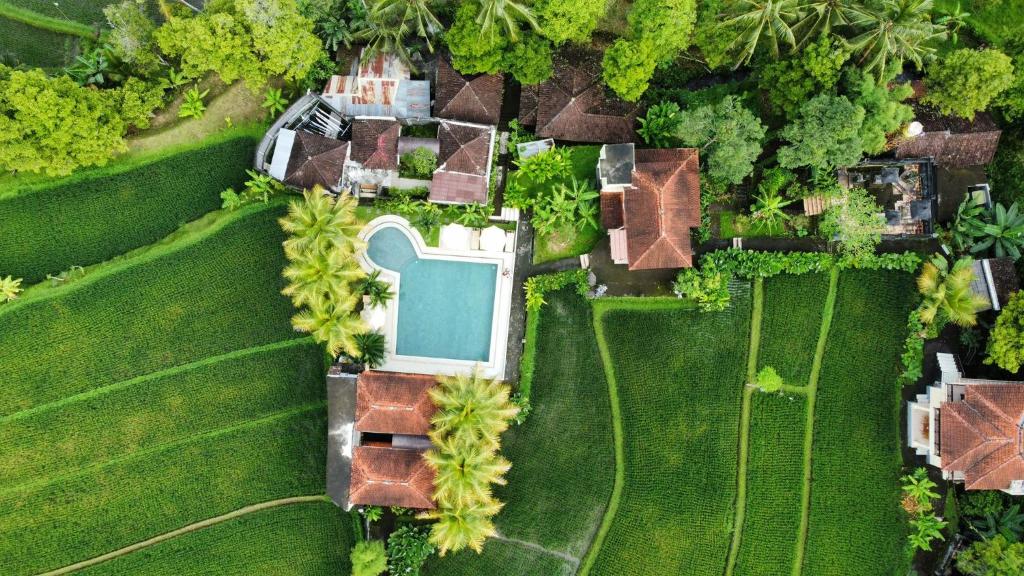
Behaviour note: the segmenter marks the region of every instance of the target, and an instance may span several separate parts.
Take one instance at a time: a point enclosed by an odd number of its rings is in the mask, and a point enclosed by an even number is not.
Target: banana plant
[[[991,219],[982,229],[985,237],[970,250],[973,254],[993,247],[996,257],[1012,257],[1015,261],[1021,258],[1021,249],[1024,245],[1024,215],[1020,211],[1018,205],[1015,201],[1008,210],[1001,204],[997,204],[991,214]]]

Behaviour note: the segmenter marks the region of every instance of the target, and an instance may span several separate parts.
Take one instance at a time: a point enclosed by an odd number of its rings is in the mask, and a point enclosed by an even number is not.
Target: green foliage
[[[464,2],[458,8],[454,22],[444,36],[451,55],[451,61],[454,68],[464,74],[475,74],[480,73],[493,74],[502,70],[503,58],[508,42],[504,36],[497,34],[484,34],[476,20],[479,13],[479,6],[474,2]]]
[[[658,103],[648,108],[645,118],[639,118],[640,126],[637,131],[646,144],[659,148],[667,148],[676,146],[677,134],[682,120],[680,106],[674,102],[669,101]]]
[[[775,109],[790,118],[795,117],[800,106],[815,94],[831,91],[838,83],[840,70],[849,57],[849,52],[826,36],[822,36],[819,40],[803,49],[799,57],[780,60],[766,64],[759,72],[758,83],[761,90],[767,93],[769,101]]]
[[[602,67],[602,76],[605,83],[621,98],[626,101],[633,102],[637,101],[646,91],[657,64],[656,51],[650,42],[644,40],[634,41],[619,38],[604,52]]]
[[[431,10],[431,3],[427,0],[375,0],[368,5],[368,19],[371,29],[375,27],[391,30],[412,31],[424,41],[429,51],[434,52],[433,38],[443,30],[443,26]],[[404,47],[399,52],[404,54]]]
[[[259,139],[253,131],[233,130],[197,143],[116,162],[106,167],[84,170],[68,178],[42,181],[33,185],[0,185],[0,265],[0,270],[23,278],[30,284],[44,280],[47,274],[67,269],[74,264],[87,266],[98,263],[165,237],[183,223],[191,221],[218,207],[218,192],[229,186],[241,185]]]
[[[752,220],[760,224],[763,230],[773,234],[776,230],[781,232],[785,223],[790,217],[783,211],[784,207],[796,201],[792,199],[786,201],[776,190],[768,189],[761,187],[758,194],[754,195],[755,203],[752,209]]]
[[[822,172],[855,164],[861,157],[864,147],[860,134],[866,113],[863,108],[850,102],[846,97],[822,94],[807,101],[800,107],[798,117],[781,131],[781,136],[790,143],[778,151],[779,165],[785,168],[809,167]]]
[[[0,304],[10,302],[16,299],[23,289],[21,286],[22,280],[21,278],[15,278],[9,275],[0,277]]]
[[[354,287],[358,293],[368,296],[370,306],[382,306],[393,299],[395,294],[391,288],[391,284],[379,278],[381,273],[379,269],[375,269],[374,271],[356,281]]]
[[[739,99],[733,96],[727,96],[720,103],[682,112],[677,130],[677,137],[685,145],[699,147],[706,163],[708,177],[722,183],[738,184],[752,172],[754,163],[762,151],[762,142],[767,130],[757,117],[740,103]]]
[[[901,478],[903,492],[905,496],[912,498],[917,504],[916,510],[920,512],[927,512],[933,509],[932,500],[938,499],[941,496],[933,490],[938,486],[928,476],[928,472],[926,468],[922,467],[918,467],[910,474],[906,475]]]
[[[388,566],[389,574],[396,576],[419,576],[422,565],[435,552],[435,548],[429,541],[429,528],[406,525],[396,529],[390,534],[387,544]]]
[[[286,110],[288,102],[286,98],[283,96],[280,88],[274,88],[272,87],[267,89],[264,100],[261,104],[261,107],[267,110],[270,115],[275,116],[281,114]]]
[[[901,271],[909,273],[916,271],[921,262],[920,257],[913,252],[865,255],[861,257],[837,256],[823,252],[766,252],[731,248],[707,253],[701,259],[702,267],[712,262],[720,270],[745,279],[767,278],[781,274],[803,274],[829,271],[835,267],[844,270],[848,269]]]
[[[986,110],[995,99],[1014,83],[1014,68],[1010,57],[993,48],[974,50],[964,48],[954,51],[929,66],[926,78],[927,92],[921,101],[936,107],[943,114],[973,119],[976,112]]]
[[[720,17],[725,3],[724,0],[697,0],[697,21],[695,27],[693,41],[711,70],[715,70],[733,62],[732,57],[729,53],[729,47],[735,35],[735,27],[720,26]]]
[[[525,159],[513,161],[521,175],[529,179],[536,184],[543,184],[567,178],[572,173],[571,149],[555,147]]]
[[[902,102],[912,95],[913,90],[908,83],[897,84],[878,82],[871,75],[866,74],[855,68],[849,68],[845,80],[848,94],[855,106],[865,109],[864,121],[860,130],[864,151],[869,154],[879,154],[885,150],[888,142],[888,136],[898,130],[913,119],[913,108]]]
[[[784,382],[782,378],[772,366],[766,366],[757,372],[755,385],[763,391],[770,393],[780,391]]]
[[[729,6],[730,10],[721,26],[736,30],[734,38],[729,47],[729,51],[737,54],[736,67],[749,63],[758,51],[759,46],[766,48],[770,57],[776,60],[780,58],[783,44],[791,49],[796,47],[796,38],[790,25],[795,19],[798,13],[797,0],[741,0]]]
[[[673,290],[679,298],[687,298],[695,302],[701,311],[721,311],[727,308],[731,298],[728,288],[728,283],[731,278],[730,274],[719,271],[712,261],[698,270],[689,267],[681,270],[673,284]]]
[[[991,514],[997,514],[1001,512],[1005,505],[1005,497],[1002,492],[993,490],[973,490],[971,491],[966,491],[961,500],[962,514],[968,517],[984,517]]]
[[[387,557],[383,541],[376,540],[357,542],[351,552],[350,557],[352,568],[352,576],[377,576],[387,570]]]
[[[1024,542],[1013,542],[1000,535],[988,540],[982,540],[974,543],[964,551],[957,555],[956,564],[958,570],[970,576],[1015,576],[1024,571]]]
[[[926,513],[910,520],[910,524],[913,530],[908,537],[910,543],[913,550],[918,550],[931,551],[932,542],[936,539],[945,540],[942,530],[946,527],[946,522],[937,518],[934,513]]]
[[[298,12],[297,3],[283,0],[230,0],[216,5],[191,18],[175,18],[161,26],[154,34],[161,51],[169,56],[180,58],[182,71],[190,77],[197,78],[208,72],[216,72],[226,84],[242,78],[252,90],[257,90],[266,84],[270,76],[281,75],[287,80],[296,81],[303,79],[322,53],[322,43],[313,33],[313,23]]]
[[[958,253],[968,252],[984,234],[985,220],[985,205],[969,195],[965,195],[964,199],[958,207],[954,220],[950,228],[953,245]]]
[[[987,221],[981,230],[983,235],[981,240],[973,245],[971,249],[971,253],[977,253],[993,248],[996,257],[1012,257],[1015,261],[1021,258],[1021,251],[1024,246],[1024,213],[1020,212],[1019,204],[1015,201],[1008,210],[1001,202],[996,204]]]
[[[377,331],[371,331],[363,333],[356,334],[354,338],[359,351],[356,360],[372,369],[378,368],[384,363],[386,352],[386,340],[384,335]]]
[[[546,80],[552,75],[552,50],[551,45],[548,41],[533,33],[525,32],[519,41],[512,43],[504,56],[503,68],[513,75],[518,82],[525,85],[537,84]]]
[[[843,202],[827,209],[819,224],[819,232],[827,238],[838,241],[840,254],[856,258],[867,257],[874,253],[876,247],[881,241],[881,235],[887,226],[873,195],[861,188],[852,188],[847,191]]]
[[[920,308],[920,319],[926,326],[934,323],[941,328],[949,320],[962,327],[970,327],[976,324],[976,313],[986,304],[986,298],[972,292],[971,283],[976,279],[973,267],[973,259],[969,257],[960,257],[950,268],[948,260],[940,254],[935,254],[923,267],[917,282],[919,291],[924,298]]]
[[[201,118],[207,109],[203,100],[208,95],[209,90],[200,91],[197,85],[186,91],[185,98],[178,111],[178,117],[183,118]]]
[[[437,155],[428,148],[417,148],[411,152],[401,155],[399,165],[401,177],[430,180],[437,167]]]
[[[123,0],[118,3],[108,5],[102,10],[110,29],[106,39],[112,56],[129,67],[131,71],[142,76],[150,76],[158,71],[161,61],[153,37],[156,25],[147,13],[145,0]]]
[[[1020,541],[1024,528],[1024,514],[1021,513],[1019,504],[1015,504],[995,513],[989,513],[980,520],[971,522],[972,527],[982,538],[992,538],[999,534],[1011,541]]]
[[[568,185],[562,182],[556,183],[547,194],[541,196],[534,204],[531,222],[538,234],[542,236],[552,234],[557,230],[569,227],[581,230],[588,228],[595,230],[600,230],[600,224],[598,219],[599,211],[597,200],[599,193],[593,189],[589,182],[579,182],[573,174]]]
[[[150,119],[154,114],[155,110],[162,106],[165,88],[165,84],[161,82],[147,83],[135,77],[131,77],[120,87],[114,90],[112,94],[122,120],[126,126],[133,126],[139,129],[149,128]]]
[[[931,21],[932,0],[883,0],[879,3],[854,9],[857,15],[857,28],[860,33],[846,41],[856,54],[856,63],[866,72],[873,72],[880,83],[890,79],[901,71],[908,60],[920,71],[925,61],[932,58],[936,52],[935,41],[945,36],[945,28]]]
[[[987,347],[987,357],[984,362],[989,365],[993,364],[1003,369],[1014,373],[1018,371],[1024,362],[1024,292],[1016,292],[1012,296],[999,313],[994,327],[991,332]],[[965,505],[965,514],[972,515],[967,509]]]
[[[544,298],[545,294],[556,291],[572,285],[580,296],[586,295],[589,290],[588,275],[586,270],[580,269],[574,269],[556,273],[529,277],[524,284],[527,310],[533,312],[539,311],[546,302]]]
[[[581,44],[588,42],[599,21],[604,15],[607,4],[606,0],[542,0],[534,4],[534,11],[539,21],[540,33],[556,45],[560,45],[569,42]]]
[[[691,36],[696,18],[696,0],[636,0],[629,11],[628,20],[633,37],[649,47],[653,52],[654,61],[659,65],[668,64],[690,45]]]
[[[126,149],[122,136],[125,128],[115,101],[116,93],[80,87],[67,76],[48,77],[40,68],[27,71],[11,70],[0,64],[0,170],[16,172],[24,171],[37,172],[45,171],[50,176],[65,176],[80,166],[103,165],[114,155]]]
[[[492,34],[501,33],[510,40],[514,42],[519,39],[520,29],[520,21],[536,31],[540,30],[530,5],[514,0],[479,0],[478,4],[480,11],[476,18],[476,22],[480,27],[481,33]]]
[[[1013,77],[1013,81],[1008,88],[1001,93],[992,103],[998,107],[1005,119],[1009,121],[1014,121],[1020,119],[1024,114],[1024,52],[1015,56],[1013,62],[1013,68],[1015,72]]]

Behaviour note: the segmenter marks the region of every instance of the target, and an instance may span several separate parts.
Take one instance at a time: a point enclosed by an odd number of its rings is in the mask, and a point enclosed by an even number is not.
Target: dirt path
[[[499,533],[492,537],[497,540],[505,542],[533,550],[545,554],[560,558],[571,564],[574,568],[578,567],[580,561],[577,557],[564,553],[551,550],[535,543],[506,537]]]
[[[252,513],[276,507],[301,503],[324,502],[330,501],[326,495],[311,495],[309,496],[298,496],[279,499],[247,506],[223,515],[200,521],[117,550],[52,571],[44,573],[39,576],[53,576],[71,573],[160,543],[185,534],[231,520]]]

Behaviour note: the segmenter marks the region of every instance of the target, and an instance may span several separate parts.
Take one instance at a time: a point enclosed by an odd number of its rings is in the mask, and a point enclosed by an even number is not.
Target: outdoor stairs
[[[505,222],[518,222],[520,213],[518,208],[515,208],[506,206],[502,206],[499,214],[491,216],[491,220]]]

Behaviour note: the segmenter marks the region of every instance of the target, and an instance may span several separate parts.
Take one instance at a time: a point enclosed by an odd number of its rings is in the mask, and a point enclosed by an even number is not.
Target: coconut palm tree
[[[1017,261],[1021,256],[1021,249],[1024,245],[1024,215],[1020,211],[1018,205],[1015,201],[1008,210],[1001,203],[996,205],[990,216],[990,221],[983,226],[982,231],[984,238],[972,247],[972,253],[982,252],[993,246],[996,257],[1010,256]]]
[[[477,370],[470,374],[463,373],[455,376],[439,378],[439,384],[428,392],[438,410],[431,420],[433,427],[431,437],[437,444],[450,435],[456,440],[481,445],[482,449],[496,450],[499,445],[500,434],[506,430],[519,409],[510,399],[509,387],[496,380],[490,380],[481,376]]]
[[[22,290],[21,285],[22,279],[16,279],[9,275],[4,277],[0,277],[0,303],[4,303],[12,301],[18,297]]]
[[[504,506],[499,502],[491,500],[464,507],[452,508],[443,506],[420,514],[421,519],[436,520],[431,527],[430,540],[438,549],[440,557],[450,551],[457,552],[467,547],[479,553],[488,537],[496,535],[497,531],[491,519]]]
[[[529,5],[512,0],[479,0],[480,8],[476,21],[483,32],[493,32],[496,26],[503,28],[509,39],[514,41],[518,39],[519,33],[519,20],[524,21],[535,31],[539,31],[539,25]]]
[[[729,47],[730,51],[739,49],[736,68],[751,61],[757,50],[759,45],[766,44],[771,56],[777,60],[780,56],[780,44],[786,44],[792,49],[797,44],[790,23],[795,21],[798,15],[797,0],[739,0],[736,4],[734,15],[723,22],[724,26],[739,27],[740,33]]]
[[[316,250],[323,251],[334,248],[354,253],[365,246],[357,235],[362,226],[357,220],[355,212],[358,202],[348,191],[344,191],[335,199],[326,194],[323,189],[318,186],[304,192],[302,201],[292,201],[289,205],[288,214],[279,220],[280,226],[293,237],[285,241],[285,247],[300,251]]]
[[[920,311],[920,319],[926,324],[931,324],[941,315],[943,319],[951,321],[962,327],[968,327],[976,324],[976,314],[985,304],[985,299],[971,291],[970,284],[975,278],[972,258],[964,257],[957,260],[950,269],[948,262],[943,256],[936,254],[929,262],[925,263],[917,282],[919,291],[924,297]]]
[[[353,312],[359,300],[359,294],[339,294],[329,297],[322,297],[309,304],[308,308],[300,311],[292,317],[292,325],[296,331],[310,333],[317,342],[325,344],[327,350],[332,357],[336,357],[343,351],[353,357],[359,355],[359,349],[355,336],[369,330],[363,320]]]
[[[365,276],[365,273],[350,254],[338,249],[320,250],[299,250],[293,245],[286,245],[285,252],[290,263],[281,273],[290,283],[282,290],[282,294],[290,297],[296,307],[310,305],[324,296],[345,295],[350,292],[350,284]]]
[[[491,500],[491,484],[505,485],[504,474],[512,467],[510,462],[478,442],[469,442],[450,436],[441,440],[434,449],[427,452],[424,456],[427,462],[436,471],[434,500],[453,509]]]
[[[859,14],[858,27],[862,27],[863,31],[848,41],[851,48],[860,55],[858,64],[867,72],[874,71],[878,79],[885,79],[901,69],[905,61],[912,61],[919,70],[923,67],[924,61],[934,55],[936,48],[930,43],[945,36],[945,28],[931,21],[932,0],[884,0],[880,9],[872,9],[862,6],[856,8]]]
[[[429,52],[433,52],[432,38],[443,30],[443,26],[430,9],[429,0],[376,0],[369,6],[368,15],[370,21],[385,26],[401,26],[425,40]]]
[[[385,304],[394,297],[394,293],[389,283],[379,279],[381,273],[378,268],[355,283],[356,290],[369,297],[369,302],[371,306],[380,306]]]
[[[863,17],[850,0],[803,0],[799,6],[800,18],[793,27],[794,33],[799,40],[796,48],[801,49],[821,36],[827,36],[831,34],[834,28],[850,25],[860,21]]]

